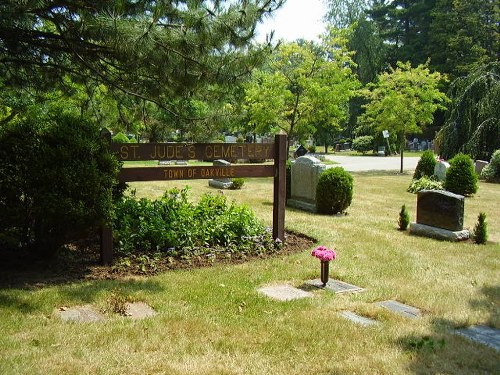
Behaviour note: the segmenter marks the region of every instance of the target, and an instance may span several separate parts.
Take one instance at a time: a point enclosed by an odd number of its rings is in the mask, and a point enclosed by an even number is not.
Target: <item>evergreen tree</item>
[[[500,149],[500,62],[494,62],[477,68],[466,77],[458,78],[452,83],[448,95],[452,101],[445,122],[436,137],[439,154],[444,158],[448,159],[460,152],[467,153],[475,159],[489,160],[495,150]]]
[[[176,106],[178,98],[189,98],[195,93],[216,97],[230,88],[263,60],[266,47],[251,47],[257,22],[280,6],[284,0],[194,1],[182,0],[178,1],[128,0],[113,2],[84,0],[76,2],[72,1],[5,0],[0,3],[0,74],[6,87],[31,87],[36,82],[37,90],[53,88],[66,73],[83,81],[96,80],[109,87],[136,97],[153,101],[174,116],[178,115]]]

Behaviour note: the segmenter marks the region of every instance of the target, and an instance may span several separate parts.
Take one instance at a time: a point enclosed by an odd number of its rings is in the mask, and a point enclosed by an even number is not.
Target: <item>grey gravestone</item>
[[[175,163],[175,165],[187,166],[188,164],[189,163],[185,160],[177,160]]]
[[[393,300],[389,300],[376,303],[380,306],[390,310],[400,315],[408,318],[415,319],[420,317],[421,313],[419,309]]]
[[[258,289],[259,292],[271,298],[282,301],[286,301],[304,298],[312,297],[314,295],[311,293],[285,284],[283,285],[278,285],[272,286],[262,287]]]
[[[157,314],[156,313],[150,306],[143,302],[135,302],[131,303],[126,303],[126,316],[127,316],[135,320],[144,319],[144,318],[153,317]]]
[[[171,161],[169,160],[159,160],[158,164],[161,165],[170,165],[171,163]]]
[[[327,289],[337,294],[344,293],[351,293],[363,291],[364,289],[360,287],[350,284],[337,280],[329,280],[327,284],[323,288],[323,284],[320,279],[314,279],[316,280],[311,280],[306,283],[315,287],[323,289]]]
[[[436,176],[439,181],[443,181],[445,180],[447,171],[450,166],[450,164],[444,161],[440,161],[436,163],[434,170],[434,176]]]
[[[475,163],[475,171],[477,175],[481,175],[481,173],[484,167],[489,164],[487,161],[480,160],[476,160]]]
[[[303,156],[308,152],[306,148],[304,146],[300,145],[295,151],[294,153],[294,157],[297,158]]]
[[[447,191],[429,190],[423,190],[417,193],[417,223],[453,231],[459,231],[463,230],[464,209],[464,197]]]
[[[478,342],[493,348],[497,351],[500,351],[500,330],[486,326],[481,325],[471,327],[457,330],[456,329],[455,333],[465,337],[473,341]]]
[[[223,178],[219,179],[212,179],[208,180],[209,186],[220,189],[227,189],[231,187],[232,183],[231,179],[227,178]],[[213,166],[231,166],[231,163],[225,160],[219,159],[213,161]]]
[[[379,323],[375,320],[361,316],[353,312],[349,311],[344,311],[340,312],[340,315],[349,320],[357,324],[365,326],[378,325]]]
[[[61,319],[65,321],[82,322],[95,322],[104,321],[105,319],[104,315],[95,310],[92,306],[88,305],[82,306],[77,306],[69,308],[62,307],[55,312]]]
[[[316,212],[316,189],[320,174],[327,168],[318,158],[307,155],[296,159],[291,168],[291,196],[287,203],[289,206],[305,210],[312,212]]]

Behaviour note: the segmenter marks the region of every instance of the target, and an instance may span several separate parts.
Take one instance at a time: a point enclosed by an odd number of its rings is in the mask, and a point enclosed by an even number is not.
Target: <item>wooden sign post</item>
[[[274,159],[274,165],[256,165],[252,164],[223,166],[167,166],[122,168],[119,174],[120,182],[166,180],[210,179],[242,177],[274,177],[273,212],[273,239],[284,241],[284,229],[286,194],[286,135],[275,135],[275,143],[167,143],[123,144],[111,143],[110,147],[120,161],[171,160],[209,160],[222,159],[226,160],[247,159]],[[106,264],[111,264],[113,256],[112,233],[111,226],[103,226],[101,233],[101,263]]]

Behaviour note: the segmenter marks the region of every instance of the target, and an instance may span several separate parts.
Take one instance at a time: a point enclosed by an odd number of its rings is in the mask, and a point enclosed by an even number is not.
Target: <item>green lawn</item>
[[[359,294],[336,295],[320,290],[314,292],[315,298],[286,302],[276,302],[257,294],[257,287],[284,282],[298,287],[306,280],[319,277],[319,262],[310,255],[310,248],[291,256],[202,269],[173,271],[149,278],[135,278],[119,281],[89,281],[36,288],[0,290],[0,374],[7,374],[356,374],[499,374],[500,353],[450,333],[453,328],[483,323],[500,329],[500,289],[499,284],[500,256],[500,185],[482,183],[475,197],[466,199],[465,227],[473,228],[480,211],[487,214],[491,242],[483,246],[470,243],[450,243],[412,236],[397,230],[398,214],[402,204],[406,204],[414,221],[416,196],[406,192],[412,175],[360,173],[354,174],[355,195],[347,216],[321,216],[287,208],[286,227],[317,238],[320,244],[337,249],[338,257],[330,267],[330,276],[367,289]],[[102,323],[73,324],[61,322],[52,315],[57,307],[89,304],[103,308],[115,290],[152,305],[159,315],[141,322],[115,316]],[[272,218],[272,178],[247,179],[242,190],[224,191],[227,196],[250,206],[270,226]],[[190,184],[193,199],[211,190],[206,180],[133,183],[138,196],[158,197],[169,187]],[[405,319],[376,306],[374,302],[393,299],[421,308],[423,315],[419,320]],[[381,324],[375,327],[358,326],[339,316],[339,312],[346,309],[377,319]],[[435,344],[418,349],[413,344],[424,339]],[[444,340],[444,348],[436,344]]]

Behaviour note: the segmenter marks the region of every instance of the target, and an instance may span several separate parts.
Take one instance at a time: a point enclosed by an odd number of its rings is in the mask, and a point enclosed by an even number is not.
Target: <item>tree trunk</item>
[[[403,156],[405,144],[405,139],[404,134],[401,138],[400,147],[400,172],[402,175],[403,171]]]

